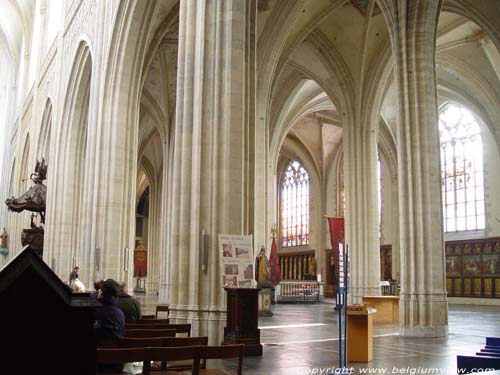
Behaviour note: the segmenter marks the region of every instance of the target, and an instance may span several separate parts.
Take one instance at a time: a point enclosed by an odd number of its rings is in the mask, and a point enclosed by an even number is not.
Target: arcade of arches
[[[500,5],[496,0],[205,0],[132,0],[110,1],[84,0],[13,0],[0,2],[0,201],[22,194],[30,186],[27,180],[41,156],[48,161],[44,259],[63,280],[76,263],[86,286],[98,278],[111,277],[135,286],[132,251],[140,240],[148,252],[147,274],[141,287],[170,305],[171,319],[193,322],[193,330],[219,342],[225,319],[225,296],[219,272],[218,233],[253,235],[255,248],[270,247],[270,227],[278,226],[279,253],[314,252],[318,273],[324,275],[327,262],[325,250],[331,248],[325,216],[345,216],[346,240],[351,250],[351,293],[354,303],[362,296],[380,294],[380,247],[391,245],[391,277],[400,281],[400,334],[407,336],[446,336],[448,331],[447,265],[445,241],[500,238],[500,173]],[[0,256],[1,267],[21,250],[20,231],[29,224],[29,214],[10,213],[2,203],[0,210],[0,224],[10,235],[9,254]],[[494,248],[487,264],[468,271],[489,274],[494,296],[500,296],[500,264]],[[200,261],[200,234],[204,229],[209,237],[207,268],[202,272]]]

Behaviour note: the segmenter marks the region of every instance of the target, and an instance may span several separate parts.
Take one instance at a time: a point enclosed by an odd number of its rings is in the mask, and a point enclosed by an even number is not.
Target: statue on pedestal
[[[270,267],[269,262],[266,256],[264,246],[261,247],[259,254],[256,258],[255,265],[255,278],[258,284],[263,284],[265,285],[270,283]]]
[[[37,162],[35,172],[31,174],[30,178],[34,184],[29,190],[18,198],[12,197],[7,199],[5,202],[10,211],[21,212],[25,210],[40,214],[41,224],[44,224],[45,220],[46,196],[47,190],[46,186],[41,182],[46,179],[47,169],[47,165],[44,158],[43,160]],[[43,242],[44,230],[43,226],[36,226],[34,222],[34,213],[31,218],[31,224],[29,229],[23,229],[21,240],[23,246],[29,246],[42,257],[43,251]]]

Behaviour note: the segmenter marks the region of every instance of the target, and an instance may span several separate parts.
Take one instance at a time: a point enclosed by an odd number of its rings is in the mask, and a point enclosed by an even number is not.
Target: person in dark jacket
[[[120,291],[118,295],[117,302],[118,307],[123,311],[125,318],[125,322],[132,322],[137,320],[141,318],[141,309],[139,301],[135,298],[126,293],[126,284],[121,282],[120,287]]]
[[[99,290],[97,299],[104,305],[95,311],[94,317],[95,321],[94,326],[94,331],[97,338],[103,338],[124,337],[124,330],[125,320],[123,312],[117,305],[117,297],[120,290],[119,284],[115,280],[109,279],[102,282]]]

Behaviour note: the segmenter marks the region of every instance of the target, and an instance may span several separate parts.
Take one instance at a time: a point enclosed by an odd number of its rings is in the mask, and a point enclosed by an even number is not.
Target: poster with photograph
[[[219,234],[219,244],[221,264],[222,283],[223,287],[252,287],[254,284],[254,260],[252,236],[232,235],[227,235]]]

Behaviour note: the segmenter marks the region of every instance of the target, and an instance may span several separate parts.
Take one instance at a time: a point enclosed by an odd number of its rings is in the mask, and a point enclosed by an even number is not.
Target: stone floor
[[[486,336],[500,336],[500,306],[478,306],[450,305],[449,310],[449,337],[437,339],[427,338],[404,338],[399,336],[398,326],[374,324],[373,361],[366,363],[349,363],[348,367],[354,368],[354,373],[366,373],[408,374],[412,375],[423,374],[456,374],[456,354],[473,354],[484,346]],[[316,304],[279,304],[273,306],[274,317],[259,318],[259,325],[264,352],[263,357],[245,357],[243,373],[247,375],[264,374],[310,375],[317,374],[330,374],[338,364],[337,314],[332,303]],[[155,297],[140,297],[145,313],[153,313],[155,304]],[[216,367],[233,368],[234,364],[225,361],[215,364]]]

